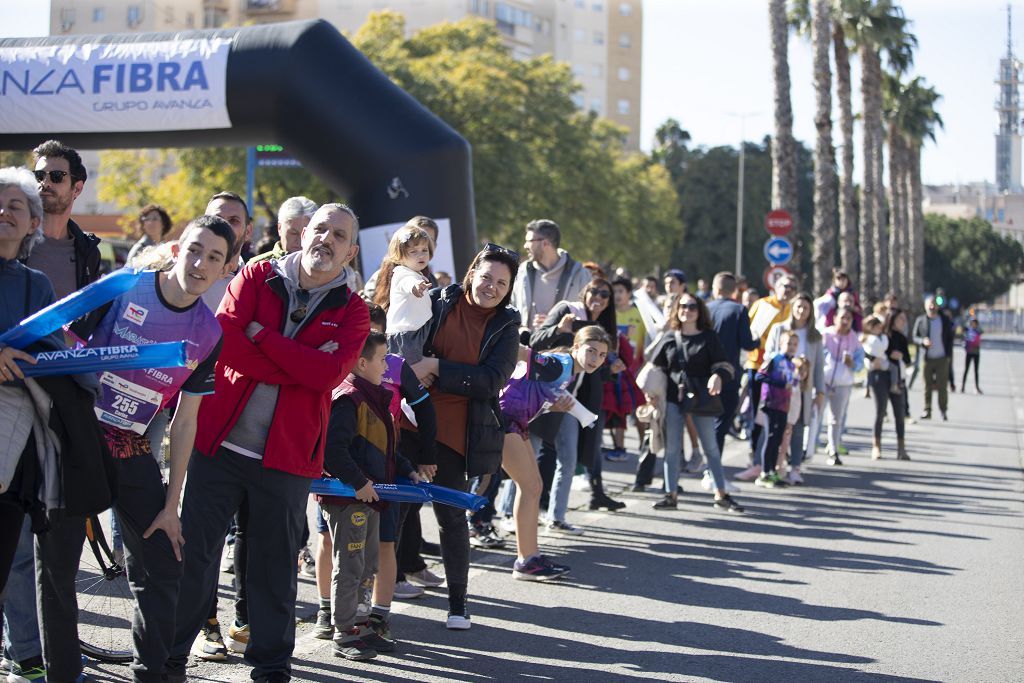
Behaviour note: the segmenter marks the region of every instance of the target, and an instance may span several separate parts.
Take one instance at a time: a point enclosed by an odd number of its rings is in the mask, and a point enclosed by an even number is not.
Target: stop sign
[[[776,236],[785,236],[791,232],[793,225],[792,217],[789,213],[783,210],[773,210],[767,214],[765,221],[765,227],[768,232]]]

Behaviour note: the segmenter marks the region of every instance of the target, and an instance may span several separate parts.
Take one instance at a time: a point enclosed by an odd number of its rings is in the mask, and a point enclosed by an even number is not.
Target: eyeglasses
[[[307,314],[308,305],[310,297],[310,291],[300,288],[296,290],[296,299],[299,305],[291,313],[289,317],[292,324],[299,324],[304,320]]]
[[[52,170],[48,171],[42,170],[37,170],[33,172],[37,182],[42,183],[48,174],[51,183],[56,184],[61,184],[66,176],[70,175],[70,173],[62,170]]]
[[[156,222],[161,220],[160,216],[151,214],[140,218],[140,221],[144,223],[147,222]]]
[[[605,299],[609,299],[611,295],[610,291],[605,289],[594,289],[590,290],[590,294]]]
[[[695,302],[691,302],[687,303],[681,303],[680,308],[684,310],[691,311],[699,310],[699,305]]]
[[[486,243],[483,249],[483,252],[499,253],[509,257],[515,261],[517,267],[519,263],[519,254],[515,251],[493,243]]]

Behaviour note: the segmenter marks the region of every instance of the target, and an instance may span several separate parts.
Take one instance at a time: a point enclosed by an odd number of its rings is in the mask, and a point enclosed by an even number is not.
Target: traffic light
[[[946,298],[944,290],[942,287],[936,289],[935,300],[936,305],[941,308],[945,307],[946,303]]]

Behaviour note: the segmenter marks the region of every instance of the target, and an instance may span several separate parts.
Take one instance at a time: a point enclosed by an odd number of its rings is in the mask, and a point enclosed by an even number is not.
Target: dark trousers
[[[590,452],[590,463],[585,468],[591,488],[591,502],[598,502],[607,496],[603,488],[602,470],[603,458],[601,450],[602,437],[606,424],[606,414],[604,410],[600,410],[596,422],[589,429],[595,430],[591,438],[581,434],[579,441],[579,449],[588,448]],[[579,460],[585,461],[581,453]]]
[[[174,637],[174,618],[183,566],[176,558],[170,540],[162,530],[146,538],[142,536],[164,506],[166,492],[159,467],[149,454],[117,461],[118,495],[115,508],[124,542],[128,581],[135,600],[132,629],[134,660],[130,668],[135,681],[159,681]]]
[[[973,362],[974,370],[974,383],[976,389],[980,389],[979,378],[980,353],[968,353],[965,357],[965,365],[961,385],[961,392],[965,389],[969,371]]]
[[[787,418],[787,413],[783,411],[767,408],[762,409],[768,422],[768,435],[765,449],[762,455],[762,469],[763,473],[775,472],[777,463],[779,450],[786,426]]]
[[[725,438],[734,419],[739,401],[740,382],[736,379],[724,384],[720,396],[723,407],[723,413],[715,418],[715,429],[716,441],[719,449],[719,453],[724,453],[724,446]]]
[[[651,432],[650,427],[646,432],[640,446],[638,464],[634,483],[638,486],[647,486],[652,484],[657,461],[657,453],[650,448]]]
[[[42,649],[48,680],[60,682],[76,680],[82,669],[78,632],[78,613],[76,581],[81,553],[85,537],[85,519],[81,517],[68,517],[59,513],[51,518],[50,528],[36,536],[35,543],[37,598],[37,612],[42,628]]]
[[[167,665],[168,674],[182,674],[192,642],[207,617],[210,596],[218,580],[220,559],[228,523],[246,498],[249,502],[247,553],[259,559],[257,570],[246,575],[250,640],[244,660],[253,667],[252,678],[277,673],[290,674],[290,661],[295,639],[295,606],[297,587],[296,555],[306,521],[305,511],[311,479],[264,467],[262,462],[222,448],[211,458],[194,451],[190,464],[182,511],[183,534],[186,539],[184,570],[177,610],[174,644]]]
[[[422,529],[420,517],[422,503],[407,503],[402,505],[402,524],[400,530],[400,541],[396,548],[398,568],[398,581],[405,580],[405,573],[412,573],[422,571],[427,566],[421,555],[422,537]]]
[[[543,441],[540,453],[536,454],[538,457],[538,467],[541,475],[542,483],[542,491],[539,510],[548,510],[551,489],[557,464],[557,453],[555,445],[552,441]]]
[[[12,501],[7,501],[0,498],[0,604],[2,604],[8,578],[23,527],[25,512]]]
[[[246,584],[248,551],[249,509],[248,498],[245,496],[235,516],[235,539],[233,561],[234,574],[233,581],[236,596],[235,605],[235,618],[239,625],[248,624],[248,609]],[[216,605],[216,585],[214,591],[214,605]],[[217,616],[215,611],[213,619]]]
[[[447,505],[432,505],[439,527],[441,553],[447,581],[450,603],[463,601],[467,592],[470,549],[468,527],[464,510]],[[461,491],[468,491],[469,486],[465,470],[465,458],[441,442],[437,442],[437,471],[432,483]],[[414,446],[417,434],[403,431],[402,436],[403,443],[402,452],[418,452]],[[408,515],[409,510],[408,506],[403,506],[402,515]],[[401,520],[399,527],[403,526],[405,520]],[[409,442],[410,448],[404,446]]]
[[[887,403],[891,403],[894,414],[894,419],[898,440],[904,440],[906,410],[904,405],[905,389],[898,393],[890,393],[892,386],[892,376],[889,370],[876,370],[869,373],[868,381],[875,401],[876,411],[873,435],[876,443],[880,442],[884,417],[887,411]]]
[[[755,379],[756,371],[752,370],[748,370],[749,376],[749,380],[748,384],[751,409],[751,424],[750,445],[753,463],[757,463],[757,450],[762,434],[762,426],[756,423],[756,418],[760,402],[762,382]]]

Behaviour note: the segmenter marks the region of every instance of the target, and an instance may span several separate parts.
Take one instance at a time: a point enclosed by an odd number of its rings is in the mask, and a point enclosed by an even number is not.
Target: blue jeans
[[[579,437],[580,424],[577,419],[567,413],[563,418],[555,439],[555,444],[557,455],[556,468],[551,488],[547,517],[549,521],[557,521],[564,522],[568,506],[572,482],[576,467]]]
[[[666,402],[664,470],[664,489],[666,494],[675,495],[679,481],[682,440],[685,430],[686,414],[678,403]],[[711,416],[701,416],[693,415],[692,417],[701,447],[717,490],[725,490],[725,476],[721,461],[721,454],[718,448],[715,429],[715,418]]]
[[[26,514],[22,528],[14,559],[7,582],[6,597],[3,606],[3,636],[9,658],[20,663],[42,655],[36,604],[36,580],[34,558],[34,537],[30,528],[30,519]]]

